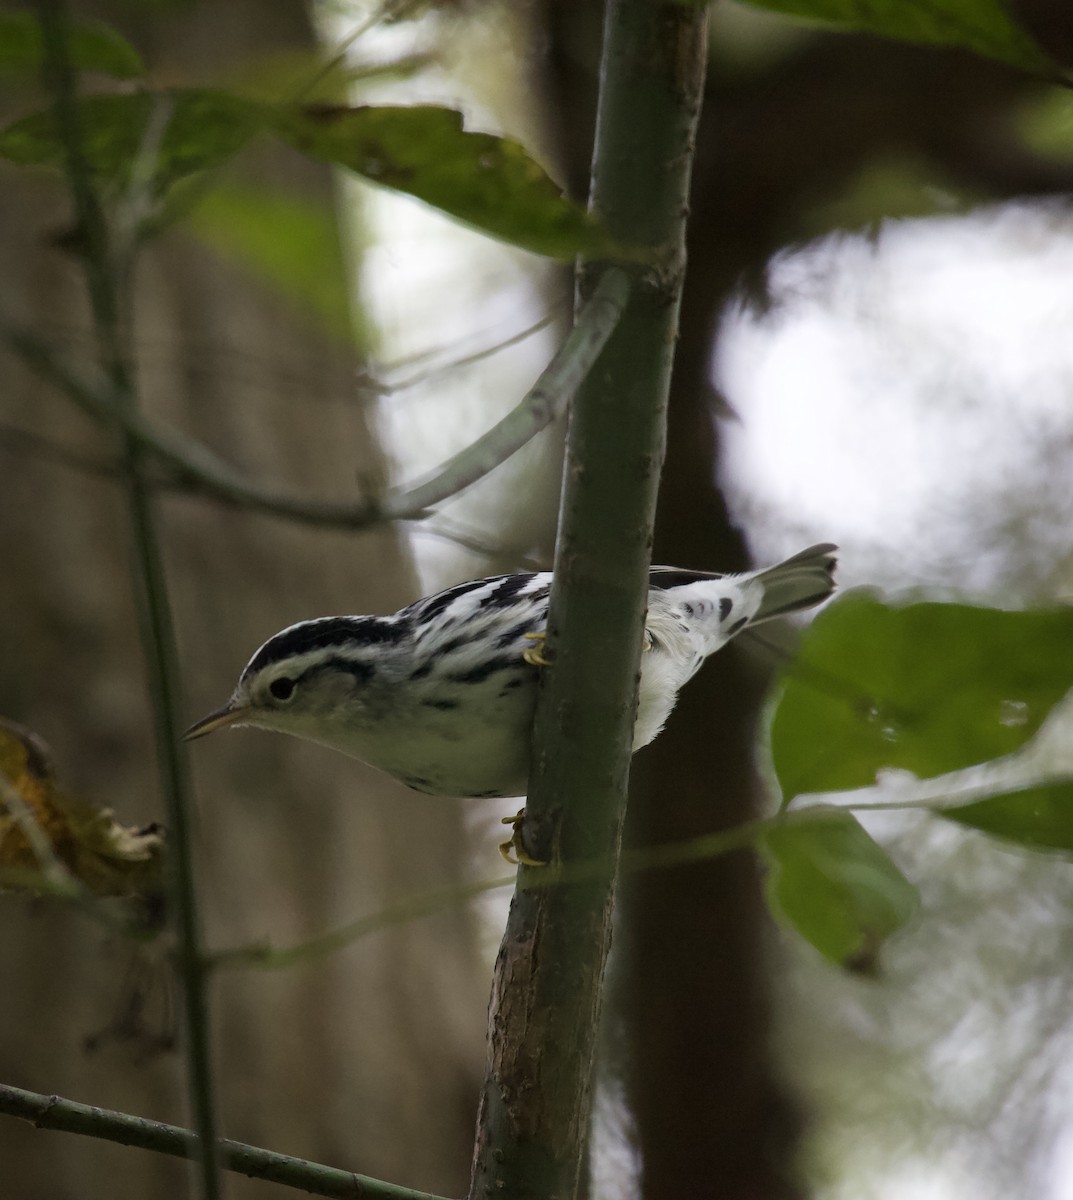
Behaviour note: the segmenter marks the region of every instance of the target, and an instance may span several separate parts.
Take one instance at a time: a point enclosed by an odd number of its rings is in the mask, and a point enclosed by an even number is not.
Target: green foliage
[[[134,79],[144,74],[144,67],[136,50],[112,28],[100,22],[87,20],[71,20],[66,26],[66,46],[71,66],[77,70],[91,71],[122,79]],[[30,11],[0,12],[0,76],[37,73],[43,66],[43,46],[40,25],[35,15]]]
[[[581,208],[565,198],[558,187],[516,140],[465,130],[460,112],[433,106],[401,107],[356,107],[305,106],[281,112],[275,131],[298,149],[312,157],[346,166],[371,181],[413,196],[458,219],[500,239],[550,257],[568,259],[580,252],[594,255],[611,251],[611,243]]]
[[[1015,114],[1018,132],[1028,148],[1035,154],[1067,165],[1073,161],[1073,98],[1068,90],[1048,89],[1032,95]]]
[[[227,181],[219,183],[193,208],[187,220],[188,227],[223,256],[242,263],[305,309],[311,309],[324,327],[337,337],[350,340],[354,333],[349,313],[349,290],[334,217],[324,206],[294,194],[286,194],[261,187],[256,189]]]
[[[125,187],[136,165],[155,195],[161,195],[176,182],[192,174],[222,164],[246,144],[263,124],[265,111],[258,104],[224,92],[199,89],[178,89],[170,91],[90,96],[77,102],[85,161],[100,183],[107,187]],[[0,155],[22,165],[42,165],[64,169],[64,149],[55,112],[49,109],[21,119],[0,132]],[[160,125],[158,137],[148,137],[150,121]],[[141,153],[151,156],[144,172],[138,161]]]
[[[744,0],[751,5],[839,30],[861,32],[928,45],[959,47],[996,59],[1034,74],[1056,76],[1057,68],[1030,37],[1012,18],[1003,0]]]
[[[871,785],[880,769],[894,766],[927,778],[1013,752],[1034,734],[1055,703],[1072,685],[1068,647],[1073,644],[1073,611],[1011,612],[954,604],[918,603],[889,608],[867,591],[854,591],[827,608],[813,623],[783,689],[771,726],[770,745],[785,804],[799,793],[833,791]]]
[[[1073,781],[1052,783],[994,796],[966,805],[937,810],[946,818],[1029,848],[1073,852]]]
[[[1073,683],[1069,647],[1073,642],[1073,610],[1010,612],[958,604],[915,603],[889,607],[864,590],[849,593],[820,613],[805,637],[774,712],[770,734],[771,755],[787,806],[798,794],[868,787],[882,768],[899,768],[927,778],[1005,756],[1025,745]],[[870,962],[881,941],[912,916],[916,893],[889,859],[846,810],[809,810],[774,823],[760,839],[770,865],[769,896],[774,910],[831,960],[852,966]],[[934,814],[1029,848],[1073,852],[1073,781],[1056,779],[957,806],[933,805]]]
[[[833,963],[862,971],[870,970],[882,941],[910,920],[918,908],[918,893],[886,854],[849,813],[813,809],[800,817],[775,823],[764,832],[759,843],[769,866],[767,889],[769,903],[776,916],[799,933]]]
[[[261,131],[271,132],[306,155],[348,168],[372,182],[407,193],[484,232],[537,253],[567,260],[579,253],[597,254],[611,249],[608,238],[580,207],[572,203],[520,144],[510,139],[465,131],[460,113],[439,107],[345,107],[318,105],[269,105],[216,89],[176,89],[164,92],[93,96],[79,100],[78,110],[87,163],[103,186],[124,188],[135,166],[157,197],[184,177],[222,165]],[[46,110],[18,120],[0,133],[0,155],[22,165],[64,166],[64,151],[54,111]]]

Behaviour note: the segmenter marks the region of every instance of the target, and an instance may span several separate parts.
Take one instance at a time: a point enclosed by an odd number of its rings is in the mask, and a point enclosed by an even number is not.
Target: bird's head
[[[256,726],[333,744],[339,739],[332,735],[360,721],[386,642],[397,642],[396,627],[389,618],[365,617],[331,617],[299,623],[276,634],[257,650],[243,671],[228,704],[194,723],[183,736],[190,741],[229,726]]]

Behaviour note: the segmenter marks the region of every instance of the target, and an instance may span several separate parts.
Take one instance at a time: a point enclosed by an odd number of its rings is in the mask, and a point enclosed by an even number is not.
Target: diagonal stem
[[[183,1158],[194,1158],[199,1154],[199,1140],[192,1131],[148,1119],[0,1084],[0,1112],[26,1119],[38,1128],[59,1130],[97,1138]],[[221,1138],[217,1145],[219,1162],[230,1171],[302,1190],[310,1194],[354,1200],[445,1200],[439,1196],[388,1183],[381,1180]]]
[[[388,520],[414,520],[427,516],[430,507],[461,492],[494,470],[562,415],[612,333],[625,307],[630,285],[624,272],[610,269],[580,313],[573,330],[541,376],[511,412],[468,447],[440,466],[425,481],[391,490],[382,500],[371,498],[355,503],[304,501],[272,491],[252,482],[201,443],[160,427],[124,401],[113,377],[76,362],[33,331],[0,317],[0,333],[29,366],[51,382],[95,420],[119,425],[130,444],[175,472],[181,480],[226,503],[303,523],[357,529]]]

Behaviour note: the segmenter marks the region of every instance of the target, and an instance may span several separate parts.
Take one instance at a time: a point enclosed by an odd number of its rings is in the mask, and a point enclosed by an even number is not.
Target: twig
[[[337,928],[279,949],[267,943],[255,943],[212,952],[210,962],[216,968],[255,968],[269,970],[285,968],[343,950],[364,937],[390,927],[463,905],[484,893],[517,884],[520,890],[533,891],[588,881],[606,876],[609,864],[606,858],[574,863],[527,873],[524,878],[505,876],[469,884],[450,886],[418,893]],[[814,820],[821,814],[818,807],[785,810],[768,818],[760,818],[729,829],[668,844],[624,851],[619,864],[623,874],[662,869],[712,858],[753,845],[763,833],[774,827]]]
[[[443,348],[436,349],[378,366],[377,378],[382,381],[381,395],[394,395],[411,389],[432,379],[475,365],[492,357],[511,347],[519,344],[551,325],[557,318],[557,312],[553,311],[518,332],[465,355],[458,356],[453,354],[447,361],[423,367],[403,379],[390,379],[392,373],[418,364],[445,352]]]
[[[49,438],[19,427],[0,422],[0,453],[7,449],[34,455],[42,460],[70,468],[92,477],[114,481],[124,478],[122,466],[114,460],[83,454]],[[448,541],[472,553],[511,564],[518,570],[539,571],[547,569],[547,564],[527,557],[519,547],[494,544],[477,529],[468,529],[438,514],[434,523],[430,520],[416,525],[413,531],[415,535]],[[188,477],[170,473],[151,478],[143,477],[144,482],[155,491],[205,496],[202,488]]]
[[[114,386],[104,373],[85,367],[32,331],[6,319],[0,319],[0,332],[23,360],[97,421],[120,424],[127,437],[177,473],[183,481],[225,503],[308,524],[358,530],[386,520],[416,520],[428,515],[429,507],[465,489],[496,468],[561,415],[614,328],[624,308],[629,285],[623,272],[612,270],[605,275],[566,341],[530,391],[509,414],[470,446],[446,462],[421,484],[391,490],[383,500],[367,499],[356,504],[297,500],[265,489],[247,479],[201,443],[163,429],[135,409],[121,403]]]
[[[462,905],[486,892],[514,885],[516,877],[512,875],[466,884],[449,886],[415,894],[374,913],[294,945],[277,949],[267,944],[242,946],[213,953],[209,961],[216,967],[253,966],[268,969],[278,969],[340,951],[359,939],[380,930]]]
[[[510,413],[478,439],[439,468],[427,482],[388,492],[381,506],[386,518],[396,519],[415,509],[421,511],[462,491],[500,465],[560,416],[590,371],[622,316],[631,288],[626,272],[613,267],[604,273],[592,295],[579,314],[577,323],[537,382]]]
[[[198,1152],[198,1138],[192,1131],[156,1121],[0,1084],[0,1112],[29,1120],[35,1127],[81,1134],[184,1158],[194,1158]],[[216,1144],[220,1163],[230,1171],[299,1189],[311,1194],[353,1200],[445,1200],[435,1195],[395,1185],[365,1176],[221,1138]]]
[[[199,442],[162,429],[136,411],[118,410],[114,390],[102,373],[75,362],[72,357],[58,350],[32,331],[0,319],[0,331],[12,347],[38,374],[56,384],[62,392],[98,422],[121,421],[125,433],[174,472],[185,485],[202,491],[223,502],[309,524],[361,529],[381,519],[376,503],[346,504],[300,501],[268,491],[246,480],[241,474]]]
[[[216,1152],[216,1122],[205,971],[195,886],[186,759],[178,737],[178,665],[167,588],[149,491],[141,477],[142,442],[128,427],[139,418],[131,366],[120,337],[120,305],[116,263],[112,254],[108,229],[85,154],[73,74],[66,50],[67,15],[63,0],[39,0],[46,83],[54,98],[56,118],[84,252],[83,258],[95,333],[110,398],[108,420],[119,435],[125,464],[141,641],[148,672],[161,783],[168,815],[171,881],[177,925],[179,973],[185,1004],[187,1082],[200,1149],[197,1155],[202,1200],[219,1200],[220,1184]]]

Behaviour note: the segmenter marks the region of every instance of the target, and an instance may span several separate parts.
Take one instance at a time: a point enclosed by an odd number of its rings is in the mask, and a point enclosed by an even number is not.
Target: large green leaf
[[[813,812],[774,824],[761,835],[760,845],[769,865],[766,890],[773,913],[805,938],[828,959],[840,965],[868,972],[883,941],[913,917],[919,904],[918,892],[851,814],[843,812]]]
[[[929,45],[961,47],[1034,73],[1055,76],[1057,68],[1032,39],[1012,18],[1003,0],[746,0],[750,5],[841,30],[863,32]]]
[[[817,616],[804,638],[771,720],[770,748],[785,804],[799,793],[831,791],[870,785],[881,767],[897,767],[927,778],[1011,753],[1033,735],[1058,699],[1073,685],[1073,610],[1010,612],[953,604],[919,603],[890,608],[867,591],[852,591]]]
[[[224,92],[198,89],[177,89],[169,92],[90,96],[79,101],[78,112],[85,156],[91,170],[105,183],[123,183],[143,155],[153,189],[159,193],[184,176],[222,164],[239,149],[266,123],[266,109],[257,103]],[[62,168],[66,158],[53,110],[45,110],[17,121],[0,132],[0,155],[22,165],[44,165]]]
[[[614,249],[607,236],[578,205],[570,202],[538,163],[513,139],[464,130],[461,113],[441,107],[343,107],[312,105],[279,113],[275,132],[309,156],[345,166],[369,180],[413,196],[494,237],[547,256],[566,259],[579,253],[600,254]]]
[[[1027,847],[1073,852],[1073,781],[1052,783],[994,796],[965,805],[934,810],[938,815]]]
[[[70,65],[78,70],[92,71],[123,79],[132,79],[144,75],[144,67],[136,50],[116,31],[102,22],[89,20],[72,20],[66,23],[66,52]],[[42,67],[44,56],[40,24],[32,10],[13,12],[0,12],[0,75],[38,72]]]
[[[540,254],[560,258],[616,252],[613,242],[580,206],[573,204],[520,144],[507,138],[466,131],[458,111],[433,107],[348,108],[322,105],[274,106],[220,91],[178,88],[167,92],[87,97],[79,102],[78,110],[87,161],[102,182],[123,184],[140,155],[151,169],[150,178],[157,195],[185,176],[223,164],[260,130],[270,131],[310,157],[345,166],[374,182],[407,193],[488,234]],[[18,163],[64,167],[65,154],[54,114],[50,109],[19,120],[0,132],[0,155]],[[160,124],[155,134],[149,121]]]

